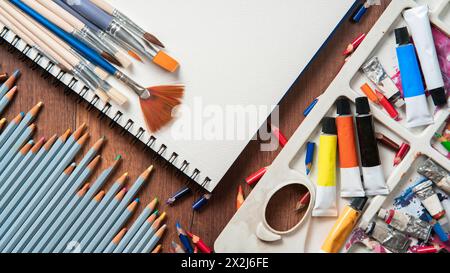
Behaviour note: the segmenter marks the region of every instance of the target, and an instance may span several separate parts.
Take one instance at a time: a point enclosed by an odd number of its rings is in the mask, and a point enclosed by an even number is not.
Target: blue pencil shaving
[[[188,187],[184,187],[178,191],[171,197],[167,199],[166,204],[171,205],[175,204],[174,203],[192,192],[190,188]]]
[[[315,98],[317,99],[314,99],[310,105],[304,110],[303,114],[306,118],[314,108],[318,102],[319,100],[319,98]]]
[[[314,160],[315,144],[314,142],[308,142],[307,144],[306,151],[305,164],[306,170],[306,174],[309,175],[311,173],[313,161]]]
[[[198,211],[207,204],[209,200],[212,196],[213,195],[208,193],[206,194],[205,194],[199,199],[195,202],[194,203],[192,207],[194,211]]]

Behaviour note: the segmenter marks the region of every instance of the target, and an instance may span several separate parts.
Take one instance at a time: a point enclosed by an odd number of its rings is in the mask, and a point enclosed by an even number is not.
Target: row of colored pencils
[[[176,228],[177,232],[181,245],[180,245],[174,241],[171,242],[171,246],[170,253],[200,253],[211,254],[213,251],[200,237],[190,232],[184,230],[179,222],[176,222]]]
[[[102,0],[83,0],[79,1],[59,0],[10,0],[0,2],[0,22],[26,42],[25,55],[33,48],[41,55],[47,56],[50,61],[49,70],[55,65],[59,66],[62,71],[70,73],[81,80],[104,102],[113,102],[119,105],[127,104],[128,98],[109,84],[107,80],[107,76],[113,76],[134,91],[139,97],[143,113],[150,130],[156,131],[169,122],[172,118],[171,114],[172,108],[179,104],[185,88],[181,85],[165,85],[146,88],[137,83],[117,67],[129,67],[131,63],[126,54],[140,60],[147,58],[168,71],[173,72],[178,69],[178,62],[169,56],[161,50],[162,44],[155,36],[145,31],[123,14]]]

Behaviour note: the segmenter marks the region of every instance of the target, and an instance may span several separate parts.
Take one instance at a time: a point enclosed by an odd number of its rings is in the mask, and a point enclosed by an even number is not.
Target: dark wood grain
[[[19,93],[4,115],[10,120],[21,111],[26,111],[39,101],[43,101],[45,106],[37,121],[38,129],[37,136],[49,137],[53,134],[61,134],[68,128],[75,128],[85,121],[88,125],[91,136],[90,145],[103,135],[109,140],[102,151],[102,169],[110,165],[119,153],[124,159],[114,178],[125,172],[130,172],[130,185],[140,173],[151,164],[155,164],[155,170],[149,183],[141,191],[141,204],[133,219],[141,212],[142,208],[156,196],[160,198],[159,210],[168,212],[167,222],[169,229],[163,241],[164,250],[168,251],[171,240],[176,240],[175,222],[179,221],[185,227],[200,235],[210,246],[235,212],[235,200],[238,185],[242,184],[247,195],[251,189],[244,182],[244,178],[250,173],[270,164],[280,151],[260,152],[258,141],[252,141],[239,157],[220,183],[208,207],[195,215],[191,208],[192,203],[199,193],[182,200],[173,207],[167,207],[163,202],[185,183],[185,178],[177,176],[173,168],[166,168],[162,162],[153,160],[152,155],[142,150],[142,146],[130,144],[131,138],[122,136],[119,129],[109,129],[107,122],[97,119],[97,112],[87,110],[85,103],[77,104],[75,95],[65,96],[62,87],[54,87],[49,80],[43,79],[40,70],[31,70],[29,61],[21,63],[17,52],[11,54],[7,52],[7,46],[3,44],[0,48],[0,72],[12,73],[15,68],[22,69],[23,75],[18,85]],[[382,1],[382,5],[371,8],[359,24],[352,24],[346,20],[338,29],[335,34],[293,86],[280,105],[280,128],[287,137],[291,136],[304,119],[302,112],[312,100],[323,92],[338,73],[344,62],[343,51],[349,42],[361,33],[369,31],[386,7],[389,1]],[[299,219],[294,215],[285,217],[283,225],[290,225]],[[296,195],[292,194],[290,202],[295,202]],[[91,180],[98,175],[98,171]],[[320,15],[316,18],[320,21]]]

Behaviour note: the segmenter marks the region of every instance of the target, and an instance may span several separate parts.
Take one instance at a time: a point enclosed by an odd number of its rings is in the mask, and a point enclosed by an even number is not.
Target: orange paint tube
[[[350,205],[346,206],[338,219],[331,230],[321,248],[321,251],[327,253],[337,253],[341,250],[345,243],[348,237],[351,233],[356,225],[361,214],[367,201],[367,197],[360,197],[356,198],[353,198]]]
[[[341,191],[340,193],[341,197],[361,197],[365,196],[364,188],[363,188],[359,166],[355,134],[354,119],[351,111],[349,99],[345,98],[339,98],[336,103],[338,116],[336,119],[336,123],[338,135],[338,142],[340,166],[340,177]]]

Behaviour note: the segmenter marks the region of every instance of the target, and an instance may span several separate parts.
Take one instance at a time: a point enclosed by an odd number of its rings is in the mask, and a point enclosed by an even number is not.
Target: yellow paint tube
[[[317,191],[315,204],[312,215],[315,217],[336,217],[338,213],[337,211],[336,196],[336,165],[337,143],[337,131],[335,118],[326,117],[323,121],[322,135],[320,137],[318,161],[318,170]]]

